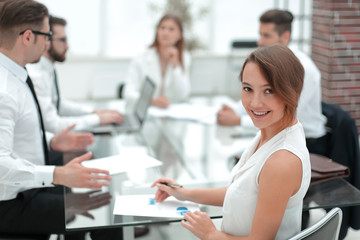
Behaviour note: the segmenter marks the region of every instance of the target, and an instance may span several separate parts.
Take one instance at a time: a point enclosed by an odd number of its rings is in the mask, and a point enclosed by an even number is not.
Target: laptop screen
[[[143,122],[146,116],[147,110],[150,105],[155,89],[155,84],[151,81],[149,77],[146,77],[145,81],[142,88],[141,94],[136,106],[135,110],[135,114],[140,122]]]

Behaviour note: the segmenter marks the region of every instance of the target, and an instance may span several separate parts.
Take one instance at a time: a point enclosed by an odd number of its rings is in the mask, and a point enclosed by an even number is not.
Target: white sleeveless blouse
[[[237,236],[249,236],[257,202],[258,192],[258,178],[262,168],[270,155],[279,150],[285,149],[299,157],[302,163],[302,181],[299,191],[290,198],[287,205],[284,216],[275,239],[287,239],[297,233],[301,230],[301,222],[303,199],[306,193],[310,183],[311,173],[311,169],[308,151],[306,147],[305,137],[302,125],[299,121],[298,123],[281,131],[262,146],[254,153],[255,148],[258,146],[260,139],[260,131],[256,136],[252,142],[244,152],[239,161],[232,170],[229,185],[225,197],[223,207],[223,214],[222,231],[229,234]]]

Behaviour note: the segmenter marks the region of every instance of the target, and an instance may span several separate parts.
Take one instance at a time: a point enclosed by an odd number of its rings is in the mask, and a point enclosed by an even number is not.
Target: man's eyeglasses
[[[19,33],[19,35],[23,35],[27,30],[30,30],[33,34],[37,35],[41,35],[45,36],[45,40],[51,40],[52,34],[52,32],[51,31],[47,33],[39,31],[28,29],[26,30],[25,30]]]
[[[67,44],[67,38],[65,37],[61,38],[51,38],[51,41],[59,41],[65,44]]]

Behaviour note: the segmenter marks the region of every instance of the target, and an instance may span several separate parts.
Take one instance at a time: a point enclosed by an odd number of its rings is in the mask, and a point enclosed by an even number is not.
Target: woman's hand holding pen
[[[170,196],[173,196],[179,200],[187,200],[184,194],[187,191],[181,185],[177,184],[174,180],[166,178],[160,178],[153,183],[151,187],[155,187],[156,186],[158,187],[158,191],[156,192],[155,197],[154,199],[158,202],[162,202],[167,198]]]
[[[212,237],[219,233],[210,218],[206,213],[196,211],[194,212],[189,212],[184,215],[185,220],[181,222],[182,226],[189,230],[201,239],[215,239],[219,239],[219,237]],[[191,200],[189,198],[192,192],[188,189],[183,188],[180,184],[176,183],[174,180],[166,178],[160,178],[153,183],[152,187],[158,186],[158,190],[156,193],[155,198],[156,202],[163,202],[168,196],[173,196],[179,200]]]

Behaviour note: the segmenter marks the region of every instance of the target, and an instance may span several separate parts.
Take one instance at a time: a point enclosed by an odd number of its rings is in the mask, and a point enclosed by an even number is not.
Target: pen
[[[174,184],[163,182],[165,183],[161,183],[161,184],[174,188],[183,188],[183,186],[179,184]]]

